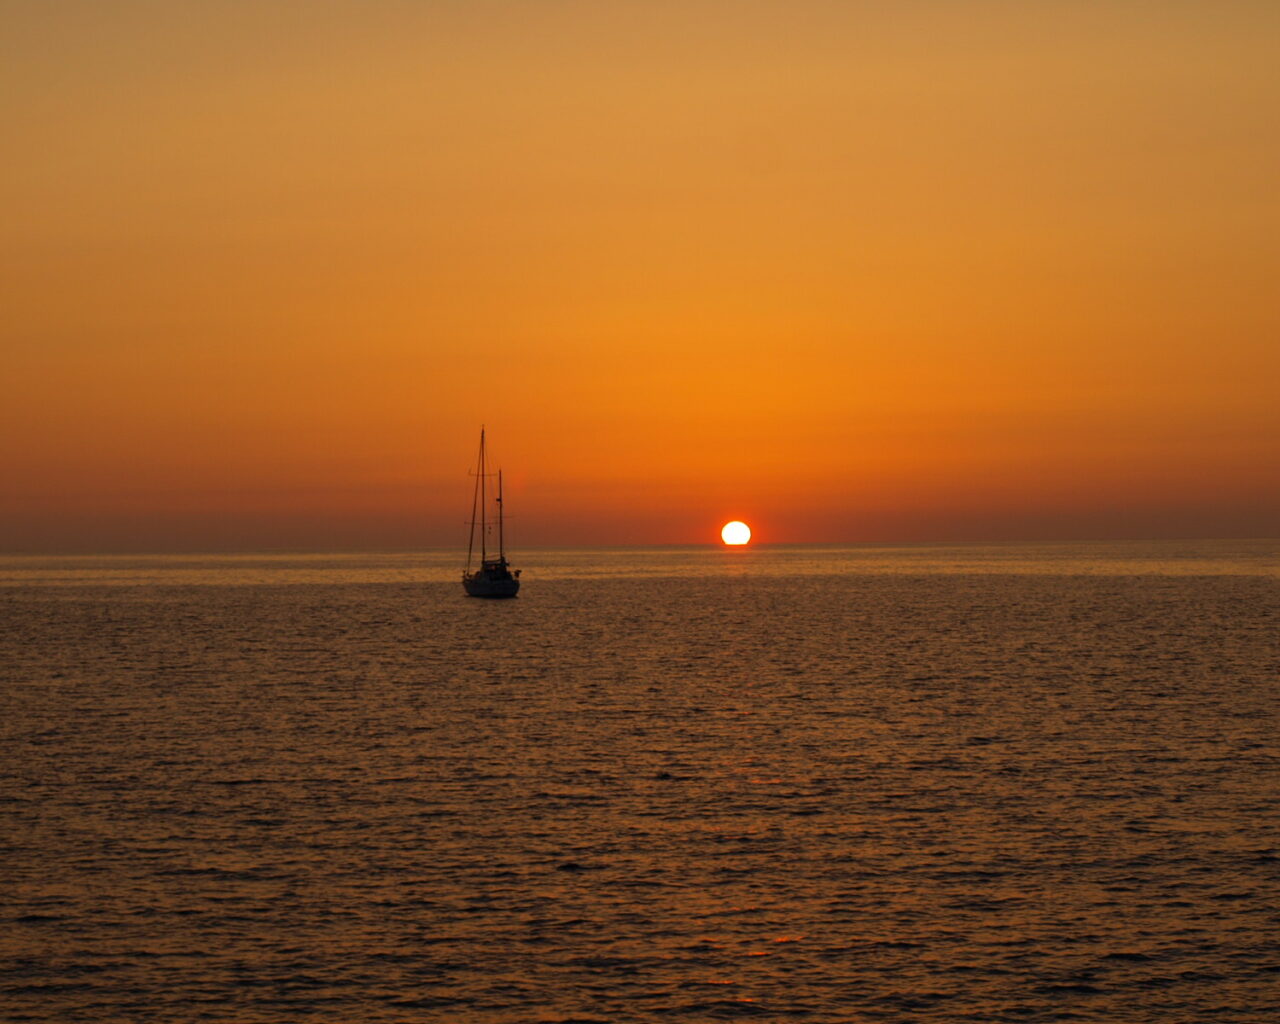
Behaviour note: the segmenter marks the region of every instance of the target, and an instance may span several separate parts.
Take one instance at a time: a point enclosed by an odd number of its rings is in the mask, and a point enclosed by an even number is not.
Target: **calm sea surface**
[[[0,559],[0,1021],[457,1022],[1267,1021],[1280,1019],[1280,543],[1195,544],[527,551],[520,599],[487,603],[462,596],[456,555]]]

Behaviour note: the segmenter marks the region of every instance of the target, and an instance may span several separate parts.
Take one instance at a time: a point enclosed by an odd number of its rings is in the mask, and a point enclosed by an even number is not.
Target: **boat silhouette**
[[[489,526],[487,514],[486,479],[489,475],[487,470],[485,440],[485,429],[481,429],[466,566],[461,579],[467,596],[487,598],[514,598],[518,594],[520,570],[512,570],[505,554],[503,521],[504,517],[501,468],[497,473],[496,505],[497,509],[498,557],[490,558],[487,549]],[[479,528],[480,564],[478,569],[472,570],[478,524]]]

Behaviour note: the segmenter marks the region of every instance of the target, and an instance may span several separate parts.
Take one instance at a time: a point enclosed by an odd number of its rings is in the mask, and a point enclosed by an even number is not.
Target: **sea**
[[[456,550],[370,555],[0,558],[0,1021],[455,1022],[462,1024],[613,1024],[617,1022],[1266,1022],[1280,1019],[1280,541],[1144,543],[517,550],[524,583],[516,601],[466,599]]]

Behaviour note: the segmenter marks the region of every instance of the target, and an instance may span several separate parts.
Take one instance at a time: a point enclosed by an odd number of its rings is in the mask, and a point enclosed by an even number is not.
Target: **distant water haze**
[[[752,545],[734,550],[715,545],[590,548],[530,548],[513,557],[531,583],[601,577],[625,579],[718,577],[751,578],[900,574],[1216,576],[1221,575],[1280,576],[1280,540],[1192,541],[874,545]],[[0,586],[111,586],[311,584],[434,584],[458,579],[466,553],[462,548],[380,553],[250,553],[219,555],[178,555],[18,556],[0,557]]]

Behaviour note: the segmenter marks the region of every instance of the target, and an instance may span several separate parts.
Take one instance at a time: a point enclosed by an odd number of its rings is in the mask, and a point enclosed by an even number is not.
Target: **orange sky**
[[[698,2],[77,2],[4,4],[0,100],[7,154],[0,164],[0,551],[407,547],[460,543],[470,502],[468,469],[482,421],[506,470],[515,544],[712,542],[725,518],[746,518],[763,542],[1280,535],[1280,144],[1279,5],[1268,2]]]

